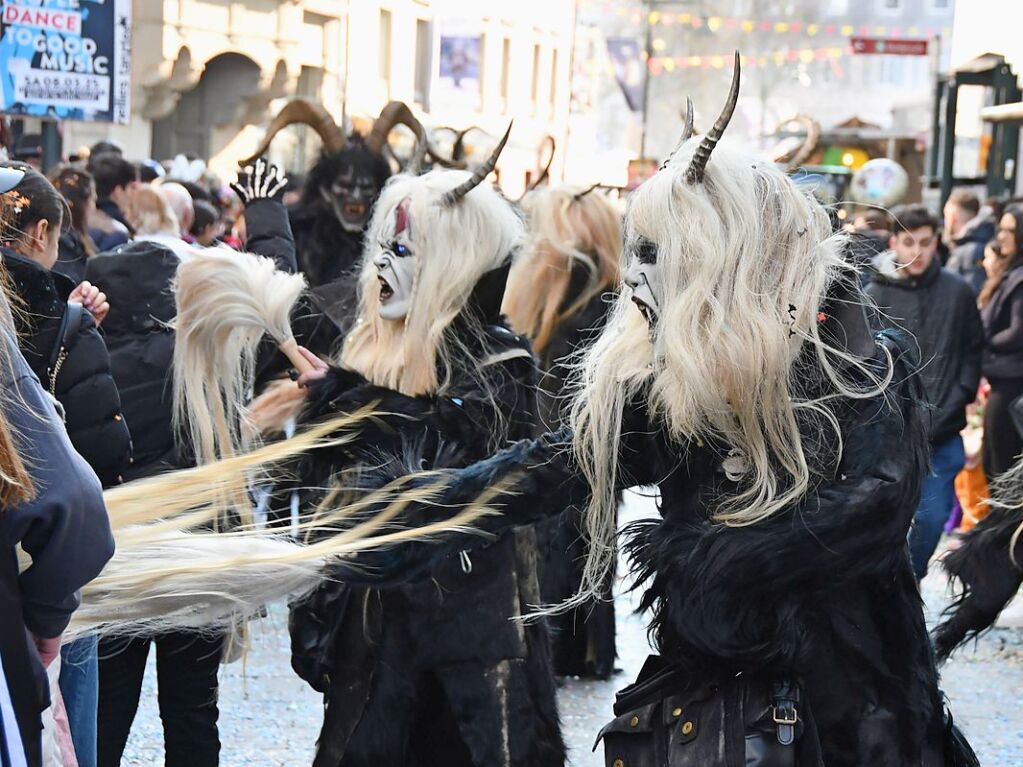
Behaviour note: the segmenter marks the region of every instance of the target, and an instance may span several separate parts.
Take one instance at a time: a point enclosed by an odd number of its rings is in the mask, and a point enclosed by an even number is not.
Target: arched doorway
[[[235,53],[225,53],[210,60],[206,65],[198,83],[192,90],[183,93],[174,110],[168,116],[153,122],[152,141],[152,157],[163,160],[179,154],[193,155],[206,159],[216,154],[237,131],[237,121],[244,101],[256,94],[259,88],[261,74],[259,66],[246,56]]]

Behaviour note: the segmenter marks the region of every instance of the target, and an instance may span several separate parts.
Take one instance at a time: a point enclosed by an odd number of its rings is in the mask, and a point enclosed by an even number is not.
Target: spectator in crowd
[[[186,241],[191,241],[190,231],[194,218],[194,204],[192,196],[185,187],[176,182],[168,182],[160,184],[160,189],[168,201],[171,209],[178,223],[178,235]]]
[[[141,183],[149,184],[164,178],[165,172],[162,166],[154,160],[144,160],[138,164],[139,179]]]
[[[86,171],[70,166],[63,166],[52,175],[51,182],[67,203],[69,216],[59,240],[59,259],[53,270],[73,280],[76,285],[84,280],[86,260],[95,255],[96,249],[88,230],[88,222],[94,214],[96,207],[96,195],[93,177]]]
[[[201,200],[196,200],[193,205],[194,211],[194,219],[191,230],[191,234],[195,243],[204,247],[213,246],[224,233],[224,226],[221,220],[220,212],[212,203]]]
[[[891,232],[891,222],[886,211],[879,209],[869,208],[859,214],[855,217],[850,229],[848,246],[850,257],[856,265],[864,269],[868,267],[876,256],[888,249]]]
[[[108,154],[120,157],[123,157],[123,148],[120,142],[110,139],[106,139],[97,142],[90,147],[89,152],[89,158],[95,158],[99,156]]]
[[[1023,394],[1023,289],[1023,204],[1011,204],[1005,207],[996,232],[997,257],[984,263],[988,275],[979,297],[987,347],[983,358],[982,371],[990,384],[990,392],[984,414],[984,441],[981,458],[989,481],[1009,469],[1023,450],[1023,441],[1010,416],[1010,404]]]
[[[66,202],[46,178],[26,166],[9,164],[0,167],[0,174],[20,173],[18,183],[2,197],[3,240],[9,244],[0,250],[10,287],[18,297],[20,310],[13,317],[22,356],[18,359],[62,406],[67,440],[92,469],[84,486],[75,479],[77,469],[69,469],[69,475],[56,474],[69,493],[86,489],[86,502],[90,502],[88,490],[98,475],[105,485],[117,483],[130,458],[131,442],[121,411],[118,392],[111,376],[108,352],[96,328],[110,309],[102,293],[85,281],[77,285],[65,276],[51,271],[56,262]],[[75,641],[63,649],[60,683],[80,767],[95,767],[98,687],[97,642],[93,636]],[[39,433],[39,423],[18,430],[19,436]],[[96,522],[101,541],[106,523],[105,513]],[[99,512],[103,512],[102,498],[98,499]]]
[[[918,581],[923,578],[955,502],[955,478],[966,462],[960,432],[966,424],[966,406],[974,400],[979,382],[984,335],[972,288],[960,275],[942,267],[936,255],[939,234],[938,221],[922,206],[899,206],[892,211],[894,231],[890,239],[891,249],[875,257],[875,275],[866,289],[886,317],[913,335],[919,347],[924,391],[931,406],[929,430],[932,466],[926,477],[909,538],[913,568]]]
[[[209,187],[205,186],[204,184],[192,181],[184,181],[171,179],[164,183],[173,183],[179,185],[187,191],[193,203],[201,200],[202,201],[214,203],[214,196]]]
[[[94,179],[97,196],[96,208],[89,220],[89,233],[98,251],[109,250],[131,239],[131,231],[124,217],[123,210],[128,192],[138,184],[138,175],[137,168],[118,154],[107,153],[90,156],[88,168]]]
[[[946,267],[964,278],[977,295],[987,278],[982,265],[985,244],[994,236],[995,228],[993,214],[990,208],[982,207],[977,196],[967,189],[953,191],[943,209],[944,223],[943,238],[950,252]]]
[[[178,221],[165,194],[164,185],[159,186],[141,186],[132,190],[126,197],[125,216],[135,231],[135,240],[149,242],[171,251],[178,257],[187,257],[190,245],[182,240]]]

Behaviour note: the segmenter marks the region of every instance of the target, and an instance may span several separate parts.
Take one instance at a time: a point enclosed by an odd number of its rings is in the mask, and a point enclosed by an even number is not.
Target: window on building
[[[931,7],[934,12],[946,12],[952,9],[952,0],[931,0]]]
[[[510,71],[511,47],[511,42],[509,38],[505,37],[502,41],[502,49],[500,79],[500,94],[502,111],[507,110],[508,102]]]
[[[381,9],[379,15],[378,75],[385,88],[386,98],[390,100],[391,86],[391,65],[392,15],[390,11]]]
[[[429,93],[432,69],[432,58],[433,46],[432,23],[427,20],[419,19],[416,24],[415,90],[414,100],[424,111],[429,111]]]
[[[538,105],[541,57],[541,48],[539,44],[534,44],[533,49],[530,96],[531,102],[531,107],[534,114],[537,112]]]
[[[549,92],[549,100],[550,110],[552,114],[556,111],[557,92],[558,80],[558,49],[553,49],[551,53],[550,83]]]
[[[486,63],[487,55],[487,36],[485,33],[480,35],[479,56],[479,99],[480,109],[484,109],[485,86],[487,75]]]
[[[297,138],[292,156],[288,158],[288,167],[297,168],[309,167],[314,158],[315,151],[319,145],[314,133],[309,126],[297,124],[291,127]],[[316,67],[302,66],[296,85],[296,95],[315,101],[320,101],[323,95],[322,90],[324,78],[324,69]]]
[[[902,0],[879,0],[879,9],[882,13],[889,14],[894,14],[899,13],[902,9]]]

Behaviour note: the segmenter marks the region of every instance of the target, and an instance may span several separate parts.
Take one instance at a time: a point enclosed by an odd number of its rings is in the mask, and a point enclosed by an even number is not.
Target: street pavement
[[[321,719],[320,697],[290,671],[285,608],[275,604],[268,617],[254,624],[252,647],[244,660],[222,667],[220,699],[221,767],[302,767],[310,764]],[[975,647],[963,648],[943,669],[942,684],[958,724],[964,729],[985,767],[1020,767],[1023,763],[1023,625],[1023,599],[1004,613],[998,627],[981,638]],[[634,613],[637,597],[621,583],[617,599],[619,672],[608,682],[565,681],[559,691],[559,704],[571,764],[580,767],[599,767],[604,764],[601,751],[590,752],[597,732],[609,718],[615,691],[633,680],[649,650],[644,619]],[[122,764],[152,766],[162,764],[162,735],[158,714],[153,663],[151,655],[139,710]],[[934,565],[923,586],[930,621],[947,601],[945,580]],[[654,514],[652,499],[629,494],[622,516],[623,522]]]

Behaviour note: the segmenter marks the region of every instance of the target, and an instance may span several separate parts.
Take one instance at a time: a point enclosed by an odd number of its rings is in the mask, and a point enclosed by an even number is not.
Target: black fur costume
[[[605,599],[593,600],[549,618],[553,667],[556,674],[607,679],[613,674],[616,655],[614,604],[612,600],[613,572],[606,583]],[[610,304],[608,295],[599,295],[555,329],[539,360],[542,373],[538,393],[541,431],[555,431],[560,427],[565,400],[569,358],[594,340],[603,329]],[[536,526],[540,543],[540,584],[544,604],[557,604],[571,597],[579,589],[586,552],[580,526],[582,509],[575,507]],[[591,271],[580,265],[574,267],[563,308],[570,306],[586,286]]]
[[[315,687],[325,691],[325,718],[314,765],[318,767],[386,765],[563,766],[564,748],[560,733],[545,627],[509,620],[538,602],[535,537],[531,527],[506,532],[486,547],[431,562],[427,580],[400,586],[410,573],[397,573],[389,581],[357,569],[337,574],[349,585],[327,584],[292,614],[293,667]],[[410,397],[371,384],[356,373],[335,369],[312,390],[305,420],[352,411],[373,403],[383,415],[362,431],[358,444],[314,452],[297,468],[303,487],[326,487],[340,473],[361,465],[373,475],[403,475],[413,469],[463,465],[488,455],[499,446],[533,433],[535,421],[535,366],[527,343],[495,319],[485,326],[458,320],[449,332],[458,334],[476,360],[497,360],[484,368],[486,387],[465,364],[440,396]],[[360,581],[374,581],[374,587],[353,586]]]
[[[1013,536],[1023,523],[1023,508],[994,508],[964,539],[961,546],[944,557],[943,566],[950,576],[960,583],[961,589],[944,622],[934,630],[935,649],[939,660],[943,661],[962,643],[977,636],[992,626],[1000,613],[1016,595],[1023,581],[1023,543],[1018,539],[1013,547]],[[1014,496],[1000,499],[1011,505],[1019,504],[1021,499],[1017,492]]]
[[[651,766],[743,765],[742,735],[763,726],[772,732],[771,709],[752,692],[787,676],[801,685],[800,722],[795,764],[834,767],[919,767],[977,765],[976,756],[945,714],[906,541],[927,463],[927,440],[907,341],[885,333],[877,338],[895,358],[894,381],[884,395],[862,400],[842,399],[836,409],[844,439],[843,453],[835,466],[833,438],[816,450],[813,468],[819,482],[797,506],[750,526],[727,527],[709,519],[718,494],[736,491],[722,470],[725,446],[673,443],[639,405],[625,412],[619,468],[627,474],[621,484],[658,484],[662,519],[636,523],[628,530],[626,547],[645,592],[642,605],[652,611],[651,636],[661,656],[648,664],[639,682],[619,695],[618,718],[604,729],[608,764]],[[490,532],[564,509],[565,499],[584,504],[589,487],[572,465],[565,432],[518,445],[471,467],[451,473],[451,485],[440,501],[445,505],[469,502],[504,476],[518,476],[513,492],[503,499],[506,518],[484,517],[476,525]],[[813,381],[813,365],[794,372],[810,385],[807,395],[829,391],[830,384]],[[438,554],[437,544],[405,549],[406,559]],[[419,520],[441,516],[434,508],[417,504],[409,513]],[[473,537],[453,533],[444,546],[469,546]],[[381,564],[402,570],[413,564],[379,559]],[[872,359],[880,373],[886,360],[879,348]],[[828,435],[820,427],[805,430],[807,437]]]

